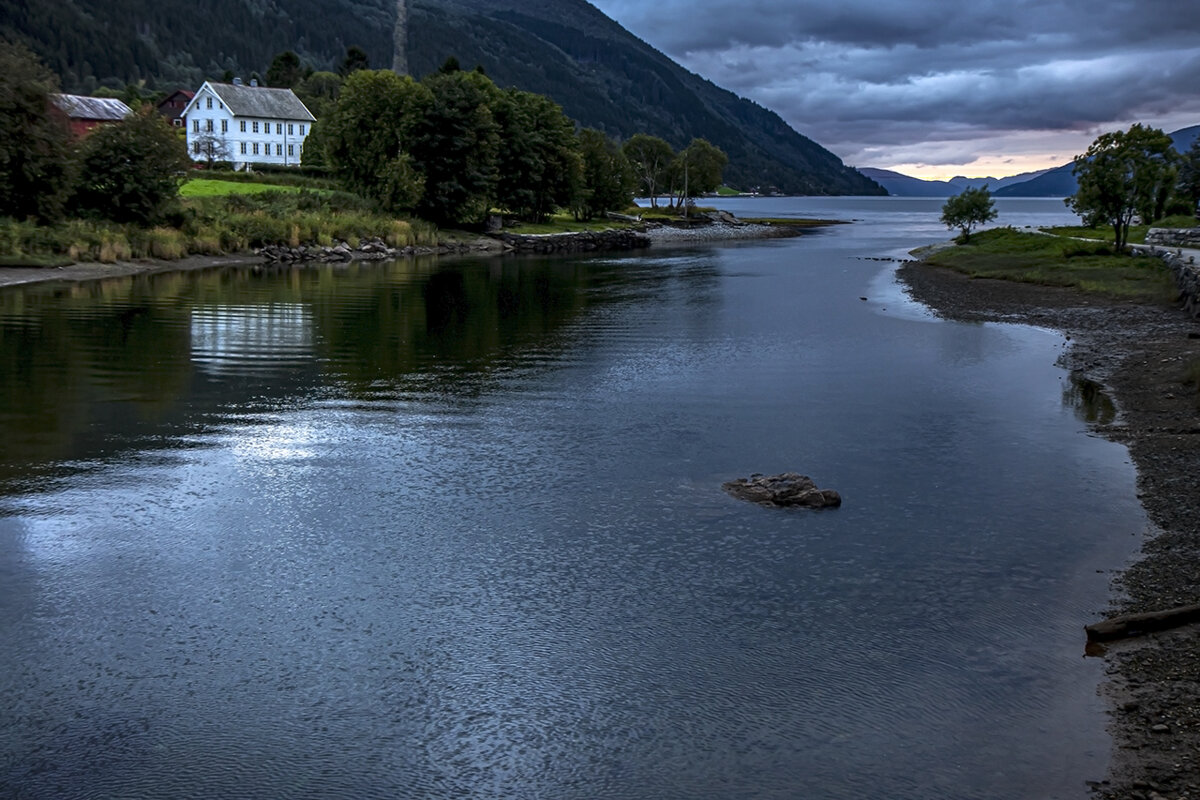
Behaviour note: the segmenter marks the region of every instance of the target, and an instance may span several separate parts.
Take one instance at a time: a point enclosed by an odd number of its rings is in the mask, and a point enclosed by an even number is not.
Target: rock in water
[[[818,489],[810,477],[791,472],[770,476],[754,474],[747,478],[740,478],[723,484],[723,488],[735,497],[762,505],[781,507],[825,508],[841,506],[841,497],[837,491],[829,489]]]

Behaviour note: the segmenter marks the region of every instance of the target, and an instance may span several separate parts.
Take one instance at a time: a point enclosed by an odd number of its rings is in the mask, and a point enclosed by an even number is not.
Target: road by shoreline
[[[1061,330],[1073,342],[1062,358],[1063,367],[1105,387],[1120,412],[1115,422],[1093,426],[1101,435],[1127,445],[1138,471],[1137,494],[1157,531],[1143,543],[1142,556],[1114,581],[1112,605],[1103,614],[1149,611],[1200,602],[1200,410],[1195,387],[1183,383],[1185,364],[1200,361],[1200,322],[1173,308],[1126,303],[1069,290],[974,278],[916,261],[901,267],[897,275],[911,296],[948,319],[1026,323]],[[1102,690],[1109,702],[1114,751],[1109,775],[1089,783],[1095,796],[1105,800],[1200,799],[1200,626],[1196,625],[1113,644],[1105,650],[1107,681]]]

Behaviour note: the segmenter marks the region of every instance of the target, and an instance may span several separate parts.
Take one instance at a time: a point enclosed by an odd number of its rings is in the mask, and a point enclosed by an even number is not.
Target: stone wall
[[[1179,254],[1178,252],[1157,247],[1150,247],[1148,252],[1163,259],[1166,264],[1173,274],[1180,293],[1180,298],[1187,313],[1193,317],[1200,319],[1200,264],[1196,264],[1196,256]]]
[[[610,250],[628,250],[649,247],[651,238],[637,230],[618,230],[590,231],[539,235],[503,233],[497,236],[503,243],[517,252],[526,253],[553,253]]]
[[[1200,227],[1192,228],[1173,229],[1165,228],[1151,228],[1146,235],[1145,243],[1149,246],[1191,248],[1200,248]]]

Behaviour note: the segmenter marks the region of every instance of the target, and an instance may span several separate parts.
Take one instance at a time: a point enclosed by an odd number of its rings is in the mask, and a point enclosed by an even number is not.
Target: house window
[[[221,131],[223,134],[228,132],[228,120],[221,120]]]
[[[207,97],[206,100],[206,108],[211,110],[213,106],[212,97]]]
[[[290,144],[287,146],[288,156],[290,157],[294,156],[294,145]]]
[[[200,143],[201,142],[197,141],[193,143],[193,154],[200,154]]]
[[[206,122],[206,132],[213,132],[213,120],[209,118]]]
[[[290,124],[287,124],[287,132],[289,136],[294,135],[294,126],[292,123],[288,123]]]
[[[283,124],[281,123],[276,123],[276,131],[277,135],[282,135],[283,131]]]
[[[240,145],[240,153],[244,156],[247,152],[247,146],[246,142],[241,142]]]
[[[277,144],[276,147],[276,155],[278,156],[282,156],[283,154],[283,145],[281,144]]]
[[[196,134],[200,132],[200,120],[196,118],[193,122],[193,130]]]
[[[240,123],[240,131],[244,133],[246,132],[247,127],[246,122],[245,120],[241,120]]]
[[[299,128],[299,133],[301,136],[305,135],[305,125],[300,123]]]
[[[174,127],[183,127],[183,120],[178,118],[171,121]]]
[[[257,134],[258,132],[259,134],[259,122],[257,121],[253,121],[252,124],[252,132]]]
[[[259,154],[259,144],[256,142],[252,144],[252,152],[255,156]]]

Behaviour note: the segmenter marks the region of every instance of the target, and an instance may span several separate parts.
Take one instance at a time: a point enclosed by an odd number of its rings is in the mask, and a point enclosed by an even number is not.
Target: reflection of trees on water
[[[1104,391],[1100,384],[1073,373],[1063,388],[1063,402],[1065,406],[1072,408],[1081,420],[1093,424],[1108,425],[1115,421],[1117,414],[1115,405],[1112,400]]]
[[[674,276],[640,268],[638,260],[557,259],[466,260],[440,265],[434,260],[262,270],[251,267],[127,277],[67,286],[37,286],[0,292],[0,434],[5,444],[0,460],[0,480],[16,479],[39,465],[74,459],[92,459],[132,447],[152,447],[213,422],[236,423],[238,414],[311,396],[314,389],[334,384],[338,393],[370,400],[384,391],[418,390],[468,397],[488,392],[492,376],[536,348],[539,361],[572,345],[568,324],[595,305],[653,302],[676,281],[714,291],[713,272],[692,267]]]

